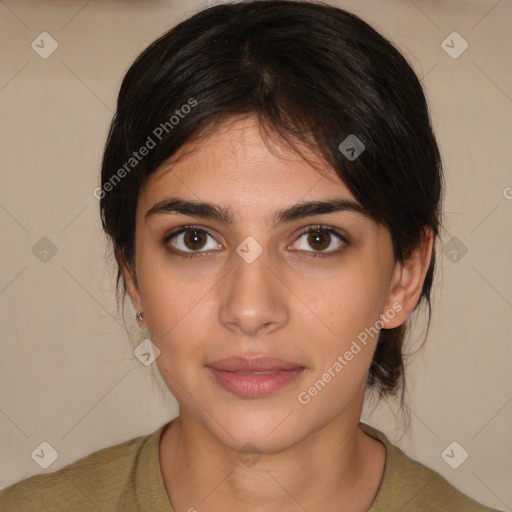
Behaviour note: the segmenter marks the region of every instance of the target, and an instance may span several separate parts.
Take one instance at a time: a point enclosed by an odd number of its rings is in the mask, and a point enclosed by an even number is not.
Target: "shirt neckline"
[[[385,434],[379,430],[361,421],[358,426],[366,433],[383,444],[386,452],[386,457],[384,470],[382,478],[374,500],[368,512],[378,512],[384,510],[386,510],[385,503],[392,503],[391,499],[390,490],[393,486],[394,471],[398,454],[397,449],[389,440]]]

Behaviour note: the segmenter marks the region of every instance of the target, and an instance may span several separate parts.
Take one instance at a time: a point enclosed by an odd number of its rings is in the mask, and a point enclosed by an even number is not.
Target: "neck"
[[[175,512],[196,509],[204,512],[217,510],[220,504],[224,510],[248,509],[260,512],[280,510],[285,511],[296,511],[301,507],[307,510],[318,510],[322,507],[331,508],[334,502],[342,509],[367,512],[375,498],[383,475],[385,460],[385,446],[364,433],[359,427],[359,417],[355,415],[337,417],[299,442],[276,453],[239,453],[223,445],[201,425],[185,413],[173,421],[162,435],[160,446],[160,457],[163,480]]]

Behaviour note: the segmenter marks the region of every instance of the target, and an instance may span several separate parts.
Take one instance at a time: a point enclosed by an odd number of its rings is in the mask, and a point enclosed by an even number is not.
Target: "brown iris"
[[[201,245],[201,238],[205,239],[205,233],[197,230],[190,230],[185,233],[184,240],[185,245],[190,249],[201,249],[205,242]],[[188,245],[188,242],[190,242],[191,246]],[[199,244],[201,247],[198,247]]]
[[[321,250],[325,249],[329,246],[330,242],[330,237],[325,235],[325,231],[319,230],[308,233],[308,242],[312,247],[321,251]],[[319,234],[324,232],[324,235]],[[322,244],[322,237],[324,242]]]

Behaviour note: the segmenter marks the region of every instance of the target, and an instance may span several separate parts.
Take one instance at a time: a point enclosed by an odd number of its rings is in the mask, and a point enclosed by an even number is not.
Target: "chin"
[[[250,430],[243,430],[233,433],[233,437],[224,435],[222,440],[226,446],[235,452],[239,458],[248,452],[256,456],[260,456],[266,454],[272,454],[281,452],[285,450],[296,443],[299,439],[292,438],[292,433],[285,429],[278,433],[274,433],[269,436],[267,432],[263,433],[254,429]]]
[[[282,414],[285,408],[280,408],[278,412],[264,411],[239,411],[239,413],[231,412],[222,416],[223,420],[218,424],[210,419],[206,419],[211,430],[221,443],[238,452],[245,446],[249,444],[254,447],[246,447],[249,451],[253,449],[262,453],[275,453],[283,450],[297,442],[300,434],[296,424],[296,414],[290,414],[291,408],[286,414]]]

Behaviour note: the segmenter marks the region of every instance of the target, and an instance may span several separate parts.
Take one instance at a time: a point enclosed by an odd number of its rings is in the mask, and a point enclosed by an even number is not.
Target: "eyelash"
[[[188,231],[199,231],[208,234],[210,237],[215,238],[209,230],[203,227],[194,225],[188,225],[180,227],[179,229],[164,236],[162,242],[168,252],[174,255],[184,258],[190,258],[208,254],[208,252],[197,251],[185,252],[180,250],[172,249],[168,244],[169,240],[176,236]],[[305,228],[297,235],[297,239],[299,239],[304,235],[312,232],[321,231],[333,235],[346,245],[350,245],[343,235],[335,229],[324,225],[316,225]],[[341,249],[327,252],[311,251],[310,258],[323,257],[336,255]]]

